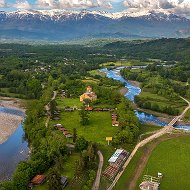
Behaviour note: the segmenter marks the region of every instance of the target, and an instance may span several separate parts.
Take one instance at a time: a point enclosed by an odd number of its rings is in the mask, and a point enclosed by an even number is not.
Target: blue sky
[[[183,16],[189,17],[190,15],[190,0],[0,0],[0,10],[10,11],[20,9],[49,9],[72,10],[80,9],[97,10],[102,10],[110,12],[118,12],[123,11],[134,12],[158,10],[159,11],[174,13]]]

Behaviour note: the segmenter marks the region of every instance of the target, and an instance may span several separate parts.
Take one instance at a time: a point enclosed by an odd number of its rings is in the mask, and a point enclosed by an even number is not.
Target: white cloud
[[[124,0],[124,5],[129,8],[127,9],[130,11],[131,8],[134,11],[136,8],[136,11],[144,9],[147,10],[167,10],[170,12],[171,12],[183,15],[185,16],[190,15],[190,0]]]
[[[112,7],[110,2],[106,0],[37,0],[37,6],[40,8],[60,9],[77,8],[93,8],[97,7],[110,8]]]
[[[17,1],[13,6],[14,8],[21,9],[30,9],[31,7],[31,6],[28,1],[24,0],[20,1]]]
[[[181,3],[176,7],[175,7],[174,11],[176,12],[174,13],[180,14],[184,16],[190,16],[190,0],[185,0]]]
[[[3,8],[7,6],[4,0],[0,0],[0,8]]]
[[[130,8],[137,8],[158,9],[160,8],[165,9],[170,9],[175,7],[179,5],[183,0],[179,1],[180,0],[124,0],[124,5]]]

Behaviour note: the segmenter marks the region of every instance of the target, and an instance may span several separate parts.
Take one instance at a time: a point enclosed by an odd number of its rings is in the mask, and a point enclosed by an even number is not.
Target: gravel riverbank
[[[21,122],[22,122],[23,118],[23,117],[7,113],[1,112],[0,113],[0,144],[4,143],[15,131]]]
[[[2,97],[0,95],[0,107],[12,108],[13,109],[19,110],[25,112],[25,109],[24,104],[22,100],[16,98]]]
[[[128,88],[124,87],[123,86],[120,90],[120,94],[124,96],[128,91]]]
[[[0,144],[4,143],[15,131],[19,125],[23,120],[23,116],[21,116],[13,113],[9,113],[5,111],[1,110],[0,111]],[[8,108],[15,110],[15,113],[16,113],[17,109],[19,111],[25,112],[25,110],[22,105],[21,100],[17,99],[2,97],[0,97],[0,108]]]

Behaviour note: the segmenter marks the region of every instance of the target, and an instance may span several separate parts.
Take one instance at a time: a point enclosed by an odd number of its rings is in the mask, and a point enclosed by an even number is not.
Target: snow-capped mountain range
[[[81,11],[52,10],[17,10],[19,11],[9,12],[0,11],[0,38],[12,38],[57,40],[74,39],[84,37],[124,37],[128,38],[153,37],[180,37],[184,35],[182,31],[190,31],[190,20],[184,17],[178,16],[164,10],[154,11],[130,12],[122,12],[112,13],[100,11],[89,11],[85,10]],[[185,33],[185,37],[190,34]]]

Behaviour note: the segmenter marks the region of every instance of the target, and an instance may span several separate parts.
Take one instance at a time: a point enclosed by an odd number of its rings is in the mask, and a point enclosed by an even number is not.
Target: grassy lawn
[[[32,189],[36,190],[49,190],[47,183],[42,184],[44,185],[37,186]]]
[[[158,171],[159,172],[163,173],[163,179],[161,180],[161,184],[160,189],[169,190],[177,190],[181,189],[185,190],[189,190],[190,184],[189,180],[190,176],[190,171],[189,173],[190,167],[189,163],[190,161],[190,151],[189,153],[190,145],[190,136],[167,139],[167,136],[165,136],[156,142],[147,144],[146,146],[139,149],[125,170],[123,174],[116,185],[115,190],[123,190],[127,189],[132,190],[139,190],[139,185],[141,182],[144,175],[149,174],[147,175],[157,176]],[[142,166],[143,157],[146,156],[147,151],[156,145],[156,143],[160,143],[156,147],[152,152],[145,167],[145,168],[140,169],[140,162]],[[137,180],[135,188],[129,189],[128,184],[133,180],[134,172],[138,172],[143,169],[141,177]],[[161,140],[161,143],[158,142]]]
[[[111,65],[118,66],[140,66],[144,65],[153,64],[153,62],[152,61],[148,62],[149,61],[146,62],[138,60],[122,60],[124,61],[110,62],[104,63],[99,66],[103,66],[106,67]]]
[[[180,98],[176,100],[176,99],[174,100],[168,99],[162,96],[152,93],[148,91],[143,91],[139,96],[142,98],[146,98],[147,100],[148,101],[152,103],[154,103],[154,102],[160,105],[161,106],[170,106],[180,110],[181,111],[185,110],[184,109],[187,105],[187,103],[183,100]]]
[[[144,124],[142,126],[141,124],[140,130],[140,134],[143,134],[149,132],[155,131],[161,129],[162,127],[152,125]]]
[[[75,164],[78,159],[79,161],[80,155],[79,153],[73,153],[67,160],[64,164],[64,169],[62,173],[63,176],[67,176],[68,178],[68,186],[64,189],[67,190],[71,190],[74,188],[69,186],[69,185],[71,182],[74,176],[75,168]]]
[[[98,70],[93,70],[89,71],[89,72],[91,76],[100,75],[102,77],[106,77],[106,74],[102,72],[101,72]]]
[[[64,99],[60,97],[58,97],[57,99],[56,97],[57,106],[60,110],[61,107],[61,109],[67,107],[71,107],[75,106],[80,107],[82,106],[82,102],[79,101],[79,98],[64,98]]]
[[[22,99],[23,98],[24,100],[25,96],[25,95],[14,93],[10,93],[8,88],[1,88],[0,91],[0,96],[10,97],[15,98],[21,98]]]
[[[152,153],[144,170],[143,175],[146,174],[157,176],[157,172],[159,172],[163,173],[164,177],[161,181],[161,187],[159,188],[166,190],[177,190],[181,189],[185,190],[189,190],[190,185],[190,181],[187,179],[190,179],[190,164],[189,166],[190,160],[190,137],[182,137],[184,138],[173,139],[162,142],[154,149]],[[141,177],[140,181],[143,178]]]
[[[80,154],[78,153],[73,153],[72,155],[68,157],[69,158],[65,161],[64,165],[64,169],[62,173],[63,176],[67,176],[69,179],[69,180],[73,179],[74,176],[75,166],[76,161],[79,160],[80,156]]]
[[[81,126],[80,122],[80,118],[78,110],[74,112],[65,112],[61,113],[61,120],[59,121],[51,121],[50,124],[51,125],[58,123],[59,123],[63,124],[66,129],[72,133],[73,132],[73,128],[76,128],[77,130],[77,135],[79,136],[83,136],[89,141],[97,142],[102,144],[106,144],[107,143],[105,139],[106,137],[111,136],[112,136],[117,132],[118,128],[116,127],[112,127],[111,122],[111,114],[108,112],[91,112],[90,115],[90,124],[87,126]]]
[[[91,78],[87,78],[81,81],[88,84],[94,84],[92,83],[96,84],[100,81],[98,80],[96,80]]]
[[[92,77],[86,77],[81,81],[85,83],[94,84],[92,83],[96,84],[100,82],[101,81]],[[100,73],[102,72],[96,71]],[[93,74],[93,76],[94,76],[94,75]]]

